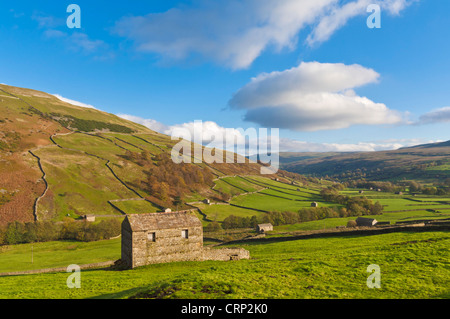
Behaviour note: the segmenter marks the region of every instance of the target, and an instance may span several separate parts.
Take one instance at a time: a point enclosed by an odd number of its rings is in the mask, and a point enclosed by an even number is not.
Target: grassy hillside
[[[188,208],[183,202],[196,198],[206,198],[217,196],[221,193],[213,190],[213,179],[224,176],[240,174],[260,174],[260,164],[248,162],[244,164],[207,164],[206,162],[175,165],[170,158],[171,149],[179,141],[172,141],[170,137],[150,130],[140,125],[99,110],[68,104],[49,94],[33,90],[0,85],[0,226],[12,221],[28,222],[34,220],[60,220],[65,217],[77,218],[86,214],[101,216],[120,215],[124,213],[161,211],[164,207],[179,208]],[[135,202],[136,197],[145,202]],[[235,156],[226,152],[226,157]]]

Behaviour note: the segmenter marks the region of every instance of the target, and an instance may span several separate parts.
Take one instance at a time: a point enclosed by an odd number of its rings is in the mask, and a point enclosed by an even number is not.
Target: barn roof
[[[131,214],[126,217],[130,225],[132,231],[158,230],[159,229],[170,229],[188,227],[203,227],[199,219],[188,211],[183,211],[181,212],[155,213],[141,214]]]
[[[267,223],[263,224],[258,224],[258,227],[272,227],[274,226],[270,223]]]

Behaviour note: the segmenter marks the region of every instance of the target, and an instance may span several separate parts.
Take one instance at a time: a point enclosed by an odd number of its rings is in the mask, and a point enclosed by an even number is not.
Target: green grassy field
[[[153,265],[125,271],[93,270],[81,271],[81,289],[70,289],[66,287],[67,273],[39,274],[4,277],[0,279],[0,298],[126,298],[136,296],[146,298],[221,298],[244,299],[261,298],[388,298],[449,298],[450,270],[448,246],[450,238],[448,232],[430,232],[426,233],[398,233],[370,236],[355,236],[342,238],[310,239],[265,244],[255,243],[241,246],[250,251],[252,259],[247,260],[224,262],[185,262]],[[74,243],[42,244],[42,251],[47,251],[49,260],[59,255],[63,260],[42,264],[50,266],[76,263],[81,264],[86,261],[106,259],[118,256],[118,239],[101,243],[97,250],[90,247],[94,243],[69,251],[68,246]],[[29,263],[29,246],[23,245],[2,253],[0,259],[9,258],[9,264],[18,262]],[[381,272],[381,289],[369,289],[365,283],[369,274],[365,271],[370,264],[379,264]],[[16,262],[10,258],[15,255]]]
[[[231,215],[242,217],[263,216],[265,213],[254,210],[245,209],[229,205],[212,205],[200,204],[195,206],[202,210],[202,212],[206,214],[208,219],[215,221],[223,221],[227,217]]]
[[[5,246],[0,247],[0,272],[10,272],[50,268],[65,267],[71,264],[85,264],[102,262],[112,260],[116,260],[120,258],[120,239],[114,239],[87,243],[74,241],[64,241],[40,243]]]

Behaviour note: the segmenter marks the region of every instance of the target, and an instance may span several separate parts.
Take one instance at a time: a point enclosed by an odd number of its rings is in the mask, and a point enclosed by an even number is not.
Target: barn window
[[[151,232],[147,234],[148,241],[156,242],[155,241],[156,239],[155,232]]]
[[[182,238],[183,238],[187,239],[189,235],[188,234],[188,230],[182,230]]]

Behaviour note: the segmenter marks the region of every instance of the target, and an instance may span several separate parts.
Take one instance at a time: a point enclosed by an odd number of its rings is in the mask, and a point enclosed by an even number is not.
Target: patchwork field
[[[289,211],[296,212],[300,209],[311,207],[312,202],[317,202],[319,207],[343,207],[341,205],[324,201],[319,192],[320,185],[312,184],[303,186],[290,184],[285,181],[277,181],[259,176],[235,176],[216,180],[214,189],[226,192],[233,196],[229,203],[233,205],[215,205],[199,204],[195,205],[205,214],[207,219],[220,222],[230,215],[242,217],[249,217],[254,216],[263,217],[266,212],[275,211]],[[448,198],[437,196],[413,196],[408,194],[402,195],[397,195],[393,193],[370,191],[365,190],[361,195],[358,189],[347,189],[340,192],[344,195],[355,197],[365,197],[375,202],[379,201],[384,208],[383,215],[368,216],[382,222],[388,222],[392,224],[413,220],[423,220],[446,219],[450,218],[450,202]],[[345,226],[347,222],[356,217],[347,217],[343,218],[328,218],[324,220],[305,222],[300,224],[279,226],[275,227],[274,233],[285,231],[321,229],[326,228],[334,228],[338,226]]]

